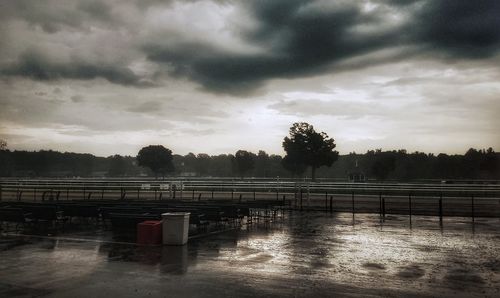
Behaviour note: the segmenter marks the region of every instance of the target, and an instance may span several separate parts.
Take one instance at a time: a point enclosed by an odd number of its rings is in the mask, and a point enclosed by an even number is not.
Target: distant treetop
[[[172,151],[168,149],[161,145],[150,145],[146,147],[143,147],[138,153],[136,158],[139,166],[148,167],[154,172],[156,176],[161,173],[163,174],[174,171],[174,166],[172,160],[173,160]]]

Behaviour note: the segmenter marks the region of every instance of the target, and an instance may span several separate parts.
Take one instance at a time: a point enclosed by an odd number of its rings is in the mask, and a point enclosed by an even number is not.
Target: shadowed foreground
[[[407,216],[391,216],[381,223],[378,216],[356,214],[354,221],[351,214],[343,213],[331,215],[319,212],[300,213],[294,212],[276,223],[263,223],[239,230],[192,240],[185,247],[141,247],[131,244],[114,242],[110,231],[75,231],[62,233],[58,237],[1,235],[0,241],[0,297],[103,297],[113,295],[117,297],[188,297],[329,296],[352,296],[409,297],[413,296],[480,297],[498,297],[500,291],[500,220],[478,218],[473,226],[469,219],[445,218],[442,230],[436,217],[414,216],[410,230]]]

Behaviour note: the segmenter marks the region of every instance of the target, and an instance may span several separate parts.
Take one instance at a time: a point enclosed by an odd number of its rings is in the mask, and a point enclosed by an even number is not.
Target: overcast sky
[[[91,153],[103,156],[114,154],[136,155],[141,147],[151,144],[161,144],[180,154],[205,152],[210,154],[233,153],[238,149],[283,154],[281,143],[293,122],[306,121],[335,139],[339,151],[343,154],[354,151],[360,153],[376,148],[431,152],[463,153],[470,147],[500,149],[500,0],[388,0],[302,1],[288,0],[194,1],[116,0],[89,1],[83,0],[0,0],[0,138],[6,140],[10,149],[47,149]]]

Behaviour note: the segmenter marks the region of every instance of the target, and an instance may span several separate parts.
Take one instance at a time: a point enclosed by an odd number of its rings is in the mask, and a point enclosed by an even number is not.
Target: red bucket
[[[160,221],[148,220],[150,221],[145,221],[138,224],[137,229],[137,244],[142,245],[160,245],[162,242],[162,222]]]

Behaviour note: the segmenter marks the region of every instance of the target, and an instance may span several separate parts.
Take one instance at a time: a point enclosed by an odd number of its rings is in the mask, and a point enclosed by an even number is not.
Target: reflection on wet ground
[[[192,240],[184,247],[143,247],[119,242],[108,232],[71,231],[60,237],[1,236],[0,241],[0,297],[101,297],[111,295],[130,297],[146,296],[159,297],[178,297],[323,296],[359,296],[500,297],[500,219],[477,219],[473,227],[470,219],[446,218],[441,229],[436,217],[414,217],[410,228],[407,216],[392,216],[381,222],[378,216],[371,214],[353,216],[347,213],[327,214],[318,212],[302,213],[296,212],[275,223],[263,223],[216,235]]]

